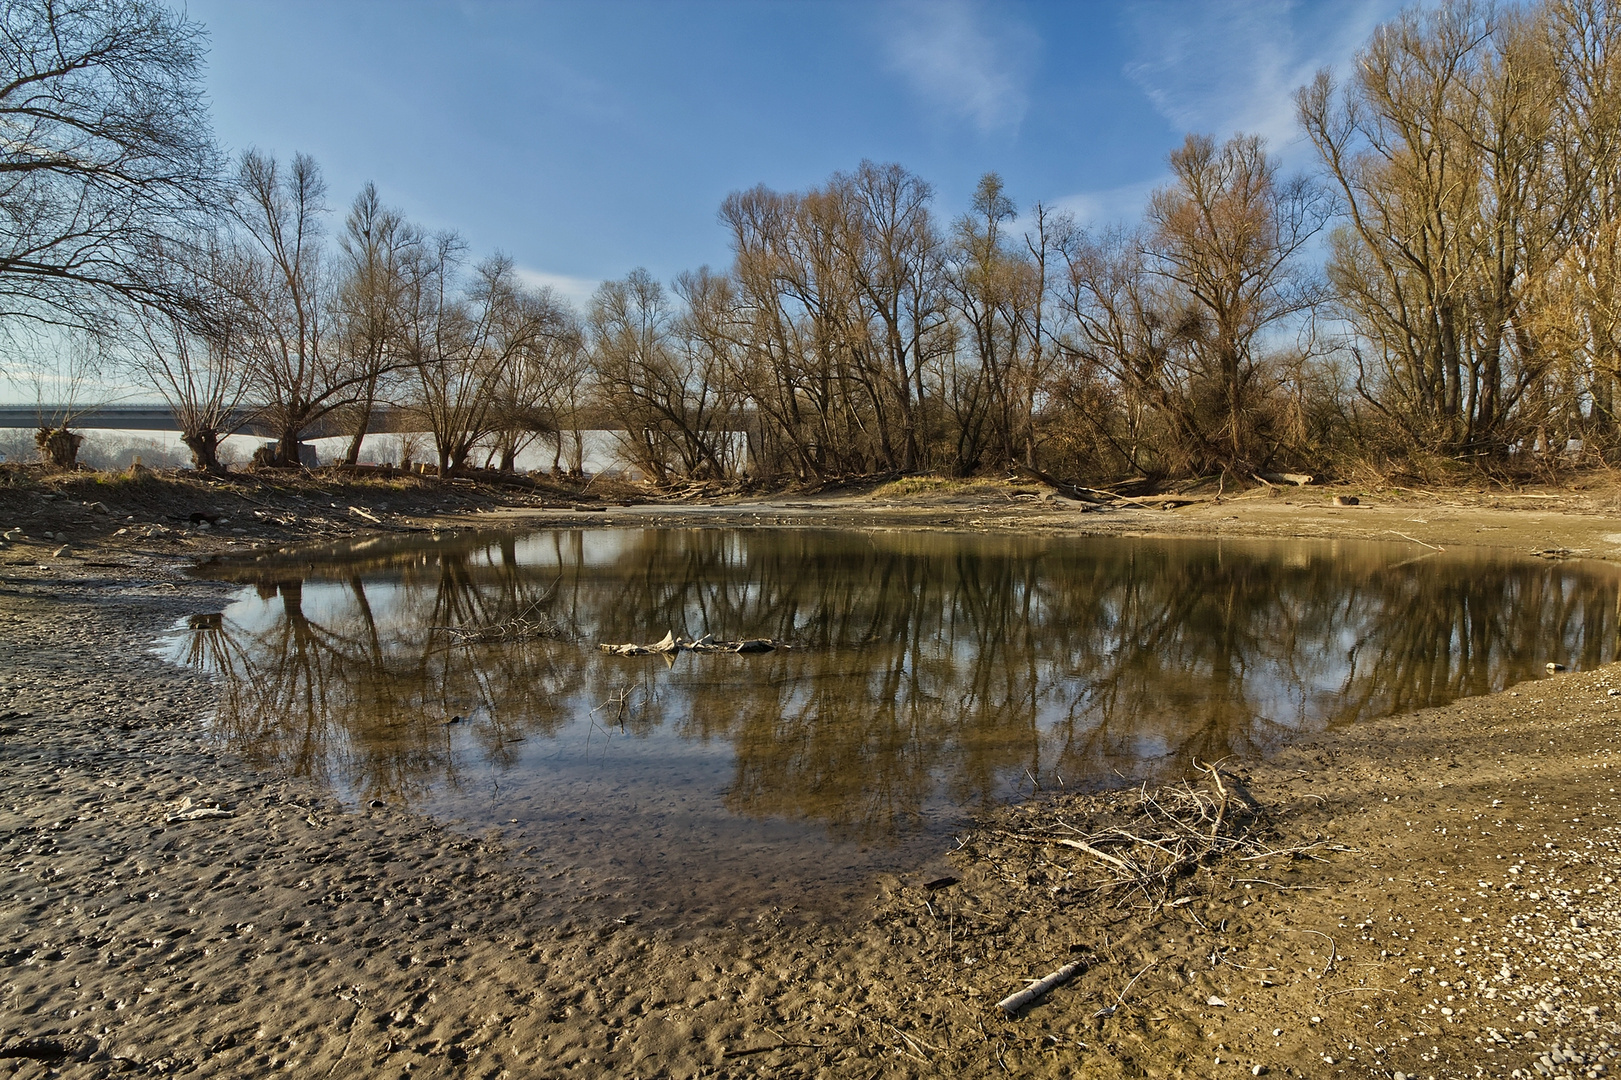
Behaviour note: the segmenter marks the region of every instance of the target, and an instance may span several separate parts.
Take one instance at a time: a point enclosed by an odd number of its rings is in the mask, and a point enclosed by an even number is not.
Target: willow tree
[[[1279,423],[1279,396],[1300,349],[1293,322],[1320,301],[1320,291],[1300,260],[1303,249],[1324,224],[1328,208],[1320,193],[1302,177],[1283,181],[1259,138],[1239,135],[1218,146],[1208,137],[1193,135],[1169,159],[1174,181],[1153,194],[1144,225],[1138,230],[1075,238],[1064,250],[1068,273],[1062,305],[1072,325],[1064,346],[1084,377],[1100,371],[1117,390],[1124,428],[1112,436],[1125,460],[1146,475],[1248,473],[1270,466],[1288,443]]]
[[[475,448],[493,439],[511,419],[510,396],[515,367],[542,348],[558,328],[558,313],[550,298],[526,287],[518,278],[512,259],[498,253],[479,262],[466,282],[458,282],[456,270],[460,247],[455,237],[441,237],[413,276],[409,319],[400,352],[414,360],[416,405],[434,440],[441,476],[466,469]]]
[[[1049,340],[1054,331],[1048,301],[1051,265],[1073,230],[1072,220],[1039,204],[1030,209],[1031,228],[1021,236],[1007,230],[1018,215],[999,175],[987,172],[977,184],[970,211],[955,221],[949,259],[950,302],[968,347],[942,370],[941,406],[950,413],[954,471],[972,473],[989,457],[996,466],[1037,468],[1037,415],[1058,353]]]
[[[411,267],[420,263],[420,254],[429,239],[398,211],[383,205],[374,184],[366,183],[351,205],[339,243],[339,277],[334,298],[337,332],[356,380],[353,405],[346,410],[352,414],[350,441],[344,457],[345,464],[355,465],[369,428],[371,414],[385,380],[405,367],[407,358],[400,348]]]
[[[706,270],[680,277],[674,299],[647,271],[639,268],[622,280],[606,282],[598,289],[591,306],[591,366],[598,393],[624,432],[620,442],[630,460],[659,483],[672,477],[720,478],[736,471],[727,427],[737,419],[725,338],[710,332],[714,326],[713,309],[728,307],[728,283]]]
[[[188,297],[188,303],[160,308],[148,305],[137,307],[127,326],[123,353],[132,372],[167,402],[197,470],[217,475],[226,471],[218,458],[220,442],[240,425],[249,383],[253,317],[242,301],[251,265],[221,232],[198,236],[175,248],[161,247],[154,251],[154,267],[162,267],[177,295]]]
[[[1356,330],[1360,394],[1410,446],[1468,459],[1501,457],[1546,420],[1536,409],[1523,409],[1556,358],[1538,327],[1537,300],[1553,298],[1545,286],[1565,255],[1570,236],[1569,202],[1557,185],[1555,123],[1558,89],[1546,34],[1539,33],[1536,13],[1454,0],[1435,9],[1410,11],[1378,29],[1355,59],[1354,73],[1342,86],[1325,70],[1297,95],[1299,116],[1343,205],[1344,224],[1333,233],[1328,271],[1341,313]]]
[[[810,477],[924,467],[934,374],[951,341],[946,300],[944,246],[930,211],[932,188],[902,166],[862,162],[854,172],[834,174],[825,185],[800,193],[780,193],[761,188],[731,195],[720,212],[733,237],[738,388],[748,395],[760,421],[758,460],[770,467]]]
[[[1557,163],[1555,176],[1565,198],[1570,220],[1569,243],[1543,294],[1558,312],[1544,327],[1562,335],[1571,375],[1564,381],[1589,389],[1587,430],[1612,455],[1621,448],[1621,406],[1616,395],[1621,378],[1621,6],[1609,0],[1546,0],[1536,16],[1545,39],[1557,89],[1551,140]]]

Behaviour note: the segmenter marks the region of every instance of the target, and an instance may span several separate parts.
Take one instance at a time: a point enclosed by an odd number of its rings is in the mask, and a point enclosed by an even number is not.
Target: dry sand
[[[761,910],[701,931],[639,929],[524,871],[494,839],[460,835],[392,807],[345,812],[289,778],[255,775],[204,738],[211,686],[149,655],[156,636],[184,615],[218,610],[225,591],[182,574],[197,553],[308,534],[310,494],[250,493],[260,517],[248,518],[229,489],[95,493],[12,487],[0,493],[0,523],[30,532],[0,554],[0,1074],[85,1077],[129,1074],[355,1076],[1278,1076],[1602,1076],[1616,1046],[1621,863],[1614,791],[1621,668],[1557,675],[1511,691],[1304,740],[1267,761],[1229,764],[1230,781],[1263,807],[1267,843],[1316,855],[1209,863],[1166,896],[1084,890],[1096,864],[1077,851],[1010,842],[995,830],[1044,827],[1087,808],[1053,799],[1008,809],[953,856],[957,883],[929,890],[920,876],[874,880],[870,908],[840,922]],[[1342,511],[1316,490],[1163,510],[1098,511],[988,488],[958,496],[801,498],[719,507],[613,508],[612,524],[679,521],[1384,538],[1418,547],[1469,543],[1621,556],[1613,491],[1510,500],[1500,494],[1373,497]],[[1018,1019],[999,1014],[995,1000],[1073,959],[1086,970]],[[368,524],[342,508],[354,502],[397,528],[413,524],[376,508],[381,494],[327,489],[326,536]],[[190,528],[185,498],[242,515],[243,533]]]

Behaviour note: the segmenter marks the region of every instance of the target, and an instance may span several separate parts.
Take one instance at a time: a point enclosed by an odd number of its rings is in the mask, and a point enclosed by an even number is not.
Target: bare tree
[[[1189,394],[1209,395],[1199,434],[1206,444],[1206,468],[1236,468],[1245,472],[1269,464],[1279,445],[1269,406],[1280,372],[1268,362],[1269,332],[1322,300],[1321,292],[1297,264],[1296,256],[1326,222],[1330,205],[1304,176],[1281,182],[1260,138],[1236,136],[1218,148],[1211,138],[1190,135],[1182,148],[1169,155],[1175,182],[1153,194],[1148,213],[1152,269],[1170,287],[1166,298],[1181,311],[1179,321],[1199,328],[1184,338]]]
[[[159,251],[177,294],[188,297],[186,305],[163,310],[146,305],[135,309],[125,349],[132,371],[163,397],[172,410],[196,469],[218,475],[225,471],[218,458],[218,444],[240,424],[242,404],[248,389],[248,344],[253,320],[241,301],[246,285],[247,262],[228,245],[228,238],[217,235],[198,238],[170,252]]]
[[[149,273],[148,256],[156,245],[190,231],[214,206],[219,195],[218,162],[202,87],[203,28],[167,5],[146,0],[9,0],[0,7],[0,250],[0,326],[20,319],[97,331],[107,326],[107,305],[143,304],[170,307],[176,299],[166,278]]]
[[[343,348],[357,379],[354,405],[346,411],[353,413],[352,436],[343,461],[351,466],[357,462],[382,382],[406,362],[400,348],[409,269],[420,262],[419,252],[427,242],[421,231],[404,220],[399,212],[383,206],[374,184],[368,182],[352,203],[339,244],[342,255],[342,278],[336,293]]]
[[[442,236],[415,276],[405,352],[414,357],[419,408],[435,441],[441,475],[465,469],[474,448],[497,433],[510,416],[503,413],[502,380],[510,380],[513,366],[544,347],[547,336],[557,328],[557,307],[520,284],[511,259],[498,254],[479,263],[463,295],[456,294],[454,276],[460,241]]]
[[[1530,31],[1529,15],[1455,0],[1432,10],[1409,12],[1379,29],[1358,56],[1353,77],[1340,87],[1326,70],[1297,95],[1300,118],[1343,202],[1346,225],[1335,233],[1329,273],[1341,309],[1357,330],[1361,395],[1409,445],[1467,459],[1501,457],[1542,420],[1520,414],[1554,359],[1536,328],[1535,289],[1562,259],[1569,237],[1567,208],[1551,189],[1555,84],[1544,38]]]
[[[565,438],[572,437],[578,447],[578,426],[586,364],[583,331],[574,312],[547,287],[535,291],[521,290],[514,298],[518,316],[527,327],[493,385],[496,398],[492,427],[499,468],[502,472],[514,472],[518,454],[537,439],[551,439],[555,450],[553,468],[557,468],[563,454]]]
[[[956,427],[955,470],[970,473],[979,467],[989,449],[997,466],[1037,468],[1036,408],[1045,391],[1055,351],[1048,346],[1048,271],[1057,247],[1073,228],[1068,219],[1038,204],[1032,209],[1032,230],[1019,239],[1007,235],[1004,226],[1016,219],[1016,209],[997,173],[987,173],[977,185],[971,211],[956,222],[952,258],[952,303],[966,328],[965,338],[973,350],[972,363],[952,365],[943,393]]]
[[[1124,413],[1115,438],[1124,458],[1146,474],[1248,472],[1268,466],[1284,442],[1277,425],[1277,396],[1295,349],[1288,323],[1320,301],[1320,292],[1296,262],[1301,249],[1327,219],[1327,202],[1303,179],[1280,183],[1259,139],[1238,135],[1218,148],[1208,137],[1192,136],[1169,159],[1176,181],[1153,194],[1144,230],[1076,238],[1065,250],[1069,273],[1064,306],[1074,326],[1067,346],[1075,362],[1106,373],[1121,394]]]
[[[591,306],[592,368],[600,397],[623,429],[621,444],[629,459],[657,482],[666,482],[673,473],[689,477],[722,477],[732,472],[725,425],[733,413],[725,379],[727,343],[710,331],[716,326],[712,310],[682,313],[675,310],[661,284],[640,268],[622,280],[606,282],[599,288]],[[726,304],[726,284],[705,270],[681,278],[677,293],[691,307],[702,309]]]
[[[232,211],[251,265],[240,295],[253,320],[250,347],[250,400],[277,431],[274,464],[298,466],[300,440],[311,427],[333,412],[354,406],[382,372],[412,361],[406,354],[356,355],[345,340],[336,293],[338,282],[329,266],[323,231],[326,187],[316,163],[306,155],[296,155],[285,171],[274,158],[251,150],[242,156]]]
[[[1621,8],[1611,0],[1548,0],[1539,11],[1557,94],[1550,142],[1557,156],[1557,180],[1569,210],[1569,243],[1564,261],[1552,270],[1543,293],[1548,306],[1556,309],[1547,327],[1562,339],[1556,347],[1571,369],[1565,383],[1587,388],[1590,405],[1589,429],[1613,455],[1621,448],[1621,405],[1616,398],[1621,376]]]
[[[929,212],[930,185],[900,166],[863,162],[854,172],[835,174],[824,186],[802,194],[782,194],[759,188],[729,196],[720,213],[733,234],[735,294],[732,337],[733,384],[748,396],[760,423],[751,458],[769,470],[808,476],[922,468],[937,368],[954,340],[946,303],[943,246]]]

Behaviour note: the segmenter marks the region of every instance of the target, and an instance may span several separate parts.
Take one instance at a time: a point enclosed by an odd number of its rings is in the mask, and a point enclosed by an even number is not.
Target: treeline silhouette
[[[1318,160],[1310,174],[1288,178],[1259,137],[1188,135],[1136,223],[1088,230],[1051,205],[1017,206],[995,172],[980,179],[968,211],[949,221],[936,215],[931,185],[900,165],[864,162],[804,191],[739,190],[719,208],[733,262],[659,281],[641,269],[601,286],[584,312],[532,284],[500,253],[472,261],[459,238],[414,226],[366,185],[333,238],[317,163],[250,152],[213,175],[195,71],[199,26],[140,0],[93,5],[12,5],[6,56],[21,77],[44,63],[44,41],[82,43],[86,62],[0,91],[0,108],[23,116],[29,86],[58,87],[63,114],[156,86],[186,107],[148,108],[142,130],[103,125],[103,141],[185,164],[147,182],[123,232],[62,209],[89,192],[117,209],[124,158],[83,154],[7,191],[12,251],[53,251],[46,239],[108,255],[74,279],[20,255],[0,262],[0,282],[23,282],[14,316],[89,326],[174,407],[199,468],[219,470],[218,442],[245,405],[280,432],[262,464],[297,465],[299,440],[319,424],[347,426],[353,463],[375,403],[391,402],[418,417],[440,472],[514,465],[526,445],[548,443],[554,471],[581,468],[583,426],[617,429],[623,456],[652,480],[751,478],[774,483],[929,470],[956,475],[1019,470],[1091,484],[1297,471],[1543,469],[1621,456],[1616,397],[1621,351],[1621,8],[1611,0],[1548,0],[1500,7],[1464,0],[1414,8],[1374,31],[1341,78],[1325,70],[1296,94],[1298,121]],[[17,164],[79,137],[68,116],[0,149]],[[41,449],[65,463],[75,447],[68,432],[41,431]]]

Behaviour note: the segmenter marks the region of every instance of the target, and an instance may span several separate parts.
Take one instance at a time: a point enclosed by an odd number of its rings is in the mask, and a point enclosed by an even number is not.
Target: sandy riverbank
[[[1620,1042],[1613,954],[1621,926],[1612,744],[1621,697],[1617,669],[1558,675],[1500,694],[1312,739],[1228,775],[1261,805],[1270,846],[1320,844],[1309,857],[1217,861],[1177,884],[1180,906],[1078,891],[1091,866],[1067,849],[1011,845],[989,830],[1062,820],[1082,809],[1048,801],[1009,811],[955,857],[957,883],[930,891],[920,875],[873,881],[871,908],[837,924],[766,910],[705,931],[643,930],[522,869],[493,837],[464,837],[391,807],[345,813],[289,779],[251,774],[200,737],[211,687],[147,655],[155,636],[183,615],[218,610],[224,589],[183,576],[189,560],[213,551],[377,528],[447,528],[512,519],[583,522],[583,515],[469,495],[453,521],[399,495],[334,488],[317,514],[313,497],[208,489],[187,495],[226,523],[200,532],[171,492],[138,504],[7,491],[0,509],[35,534],[0,555],[0,1069],[18,1075],[245,1074],[286,1066],[296,1075],[640,1076],[1245,1075],[1464,1077],[1534,1070],[1546,1054],[1555,1074],[1590,1075]],[[720,506],[618,506],[590,515],[591,524],[712,523],[1372,538],[1423,546],[1471,544],[1621,556],[1613,492],[1529,499],[1493,493],[1375,498],[1342,510],[1314,489],[1165,510],[1095,510],[990,488],[954,495],[783,498]],[[996,999],[1074,958],[1087,970],[1020,1019],[1000,1016]]]

